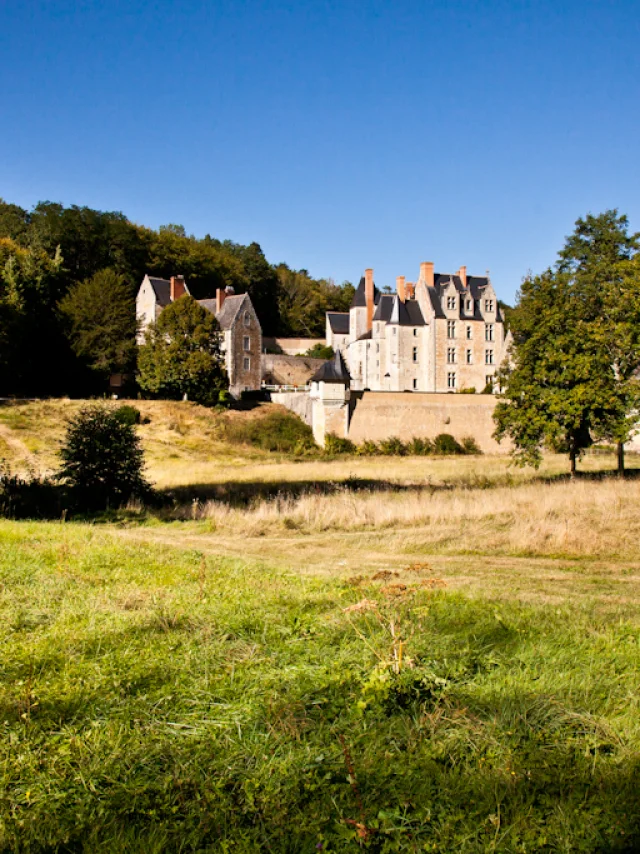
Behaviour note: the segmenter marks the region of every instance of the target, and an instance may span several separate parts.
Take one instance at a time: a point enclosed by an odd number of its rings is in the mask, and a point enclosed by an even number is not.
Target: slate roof
[[[244,303],[248,298],[247,293],[243,294],[226,296],[220,312],[216,316],[222,330],[226,330],[231,328]]]
[[[419,304],[416,300],[401,301],[398,294],[391,298],[393,301],[389,323],[404,326],[420,326],[425,324]]]
[[[332,360],[325,362],[311,378],[311,382],[320,382],[339,383],[349,385],[350,381],[350,376],[343,357],[339,349]]]
[[[217,301],[214,297],[209,299],[202,299],[197,301],[201,306],[215,315],[217,306]]]
[[[351,308],[362,307],[366,307],[365,284],[365,278],[363,275],[355,292],[351,305]],[[374,283],[374,304],[377,304],[381,295]]]
[[[147,276],[155,295],[157,304],[158,304],[164,308],[170,304],[171,300],[171,285],[170,280],[151,276],[147,275]],[[184,285],[187,294],[190,293],[185,281]]]
[[[382,294],[377,305],[373,318],[373,321],[382,321],[387,322],[390,320],[394,297],[392,295]]]
[[[349,334],[349,313],[327,312],[327,316],[331,330],[336,334]]]

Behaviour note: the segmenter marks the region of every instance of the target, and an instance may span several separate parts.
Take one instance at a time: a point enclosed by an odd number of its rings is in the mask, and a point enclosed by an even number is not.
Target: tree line
[[[30,211],[0,199],[0,394],[30,396],[95,394],[103,391],[110,373],[132,371],[135,366],[135,296],[145,272],[162,278],[183,274],[195,299],[213,297],[217,288],[233,287],[237,293],[249,292],[266,336],[324,336],[326,310],[347,311],[354,291],[349,282],[338,285],[327,279],[313,279],[306,270],[293,270],[283,263],[270,264],[258,243],[243,245],[205,235],[204,239],[187,235],[182,225],[169,224],[156,230],[132,223],[124,214],[42,201]]]

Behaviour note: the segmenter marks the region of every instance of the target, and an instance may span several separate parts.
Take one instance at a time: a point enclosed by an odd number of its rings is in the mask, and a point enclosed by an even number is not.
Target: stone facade
[[[229,390],[233,396],[239,397],[242,392],[260,389],[262,376],[261,356],[262,352],[262,332],[260,323],[248,294],[235,295],[230,287],[226,291],[218,290],[214,299],[198,300],[199,304],[214,314],[219,323],[222,337],[221,347],[229,380]],[[138,342],[143,342],[146,328],[157,319],[165,307],[189,291],[183,277],[173,277],[169,280],[145,275],[136,299],[136,315],[139,323]]]
[[[453,392],[472,388],[478,393],[493,385],[496,371],[505,357],[509,341],[495,292],[488,277],[467,276],[465,266],[454,274],[436,274],[432,263],[426,262],[420,265],[420,276],[415,284],[406,282],[404,277],[397,277],[395,294],[380,293],[373,283],[373,270],[367,269],[357,290],[349,313],[327,313],[327,344],[341,350],[348,364],[352,390],[438,392]]]

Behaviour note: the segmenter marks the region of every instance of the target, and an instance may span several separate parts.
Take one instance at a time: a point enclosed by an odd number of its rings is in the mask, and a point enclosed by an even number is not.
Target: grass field
[[[100,523],[0,522],[0,852],[349,852],[632,852],[640,850],[640,512],[640,481],[599,477],[613,457],[587,457],[582,464],[591,476],[568,482],[566,459],[548,458],[541,473],[513,471],[501,458],[353,458],[333,460],[295,458],[230,444],[226,427],[192,406],[150,404],[151,423],[140,428],[148,451],[151,478],[177,496],[175,506],[150,513],[135,508]],[[55,402],[0,409],[0,428],[14,466],[32,456],[53,466],[56,437],[61,435]]]

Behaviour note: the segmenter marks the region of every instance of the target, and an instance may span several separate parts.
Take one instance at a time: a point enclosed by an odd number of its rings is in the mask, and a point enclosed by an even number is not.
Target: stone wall
[[[318,344],[325,346],[325,338],[283,338],[263,337],[263,348],[287,355],[294,356],[303,354]]]
[[[432,438],[441,433],[449,433],[459,440],[471,435],[484,453],[507,454],[510,445],[504,440],[500,446],[491,436],[495,429],[492,414],[497,400],[492,395],[380,392],[364,392],[355,402],[349,428],[348,437],[357,444],[367,440],[377,441],[394,436],[405,441],[413,437]]]
[[[304,386],[325,361],[321,359],[270,354],[262,354],[262,379],[267,384]]]
[[[284,392],[271,392],[271,401],[284,406],[296,414],[309,426],[313,427],[312,405],[312,401],[308,393]]]

